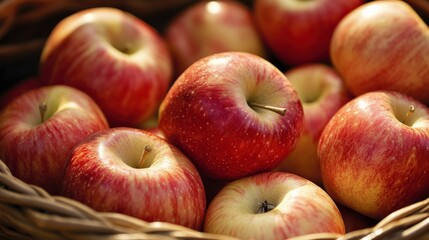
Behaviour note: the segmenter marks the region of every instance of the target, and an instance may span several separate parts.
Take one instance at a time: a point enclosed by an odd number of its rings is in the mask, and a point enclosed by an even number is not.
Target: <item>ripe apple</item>
[[[215,53],[230,51],[241,51],[250,53],[265,57],[265,46],[254,23],[252,12],[247,6],[240,2],[236,1],[221,1],[204,1],[196,2],[181,12],[168,24],[165,34],[165,38],[170,48],[174,62],[177,75],[181,73],[188,67],[197,60]]]
[[[396,210],[428,197],[429,191],[429,108],[419,101],[404,94],[388,91],[373,91],[359,96],[344,105],[329,121],[321,135],[318,148],[323,183],[326,190],[334,200],[364,215],[377,219],[381,219]]]
[[[345,234],[345,227],[341,215],[335,203],[323,189],[310,181],[293,174],[281,172],[266,172],[233,181],[225,186],[214,198],[207,209],[204,228],[205,232],[232,236],[241,239],[288,239],[292,237],[316,233],[330,233]]]
[[[168,89],[172,78],[172,63],[170,54],[164,40],[156,30],[140,19],[128,13],[112,8],[91,8],[75,13],[59,22],[50,34],[43,50],[40,62],[41,81],[48,84],[66,84],[82,90],[92,97],[98,104],[105,114],[111,126],[137,126],[156,112],[160,103]]]
[[[4,94],[0,96],[0,110],[4,108],[7,104],[15,98],[28,91],[43,86],[37,77],[30,77],[25,79],[24,79],[11,87],[11,88],[4,90]]]
[[[296,90],[302,102],[304,113],[304,126],[298,143],[295,149],[280,165],[277,170],[293,173],[312,181],[322,187],[322,182],[317,151],[318,142],[321,134],[324,128],[332,116],[346,103],[353,98],[346,88],[341,76],[331,67],[327,65],[315,63],[298,66],[288,70],[285,74]]]
[[[68,154],[74,146],[93,133],[108,128],[108,123],[97,104],[86,94],[77,89],[66,86],[54,85],[56,86],[39,87],[22,94],[10,102],[4,109],[0,116],[0,157],[10,169],[14,176],[30,184],[38,185],[52,194],[58,194],[60,189]]]
[[[144,130],[132,128],[121,127],[119,128],[111,128],[94,134],[81,143],[71,152],[64,179],[63,195],[81,202],[99,211],[117,212],[139,218],[149,222],[160,221],[173,223],[196,229],[201,229],[206,207],[205,193],[202,181],[197,170],[190,160],[179,150],[161,138]]]
[[[264,171],[273,170],[294,148],[301,132],[303,123],[303,109],[298,95],[284,74],[273,65],[259,56],[242,52],[225,52],[211,55],[199,60],[186,69],[169,90],[159,109],[159,127],[164,133],[166,138],[181,149],[196,165],[202,173],[210,178],[222,180],[231,180]]]
[[[388,90],[400,92],[415,98],[427,104],[429,103],[429,92],[427,87],[429,83],[429,29],[426,24],[408,4],[402,1],[373,1],[363,5],[344,17],[336,29],[332,38],[331,49],[331,58],[335,67],[343,77],[348,88],[355,95],[360,95],[367,92],[379,90]]]
[[[276,56],[286,65],[299,65],[307,63],[320,62],[329,62],[329,47],[333,32],[339,21],[348,13],[357,7],[363,4],[365,0],[322,0],[318,1],[310,0],[291,0],[287,1],[281,0],[254,0],[254,15],[256,23],[264,40],[272,52]]]

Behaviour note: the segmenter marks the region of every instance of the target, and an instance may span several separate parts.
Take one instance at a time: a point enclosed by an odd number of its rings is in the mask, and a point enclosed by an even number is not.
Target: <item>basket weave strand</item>
[[[185,227],[163,222],[147,222],[125,215],[117,213],[97,212],[85,205],[71,199],[59,196],[52,196],[39,187],[27,184],[14,177],[4,162],[0,160],[0,239],[8,239],[25,240],[34,239],[57,240],[69,239],[92,240],[157,239],[155,240],[186,239],[227,240],[238,240],[231,237],[199,232]],[[363,239],[367,240],[376,239],[396,239],[400,240],[411,239],[417,239],[422,240],[429,239],[429,198],[396,211],[385,218],[372,228],[363,229],[350,232],[344,235],[325,233],[312,234],[291,238],[295,240],[346,240]]]

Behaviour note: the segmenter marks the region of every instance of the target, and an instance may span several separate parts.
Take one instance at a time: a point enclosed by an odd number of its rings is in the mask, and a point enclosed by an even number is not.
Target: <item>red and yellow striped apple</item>
[[[318,148],[323,183],[326,190],[334,200],[364,215],[377,219],[381,219],[396,210],[429,197],[429,108],[415,99],[400,93],[388,91],[374,91],[356,97],[341,108],[330,120],[321,135]]]
[[[170,54],[164,40],[155,29],[140,19],[126,12],[112,8],[91,8],[80,11],[65,18],[54,28],[45,44],[40,61],[40,79],[46,84],[66,84],[82,90],[92,97],[103,111],[111,126],[138,126],[156,112],[171,83],[172,77],[172,64]]]
[[[337,27],[332,38],[331,47],[331,56],[333,64],[342,76],[348,88],[353,94],[357,96],[367,92],[379,90],[390,90],[404,93],[417,99],[427,104],[429,103],[429,56],[429,29],[427,25],[411,7],[405,1],[373,1],[363,5],[344,17]]]
[[[336,205],[329,195],[320,187],[308,180],[293,174],[282,172],[267,172],[236,180],[226,185],[214,198],[207,209],[205,220],[204,231],[206,232],[231,236],[241,239],[287,239],[298,236],[315,233],[326,233],[345,234],[345,226],[341,215]]]
[[[79,201],[99,211],[118,212],[148,221],[162,221],[181,225],[199,230],[202,226],[206,207],[204,187],[198,171],[189,159],[179,150],[160,137],[140,129],[119,127],[121,128],[111,128],[94,134],[81,143],[71,152],[64,179],[62,194],[66,196]]]

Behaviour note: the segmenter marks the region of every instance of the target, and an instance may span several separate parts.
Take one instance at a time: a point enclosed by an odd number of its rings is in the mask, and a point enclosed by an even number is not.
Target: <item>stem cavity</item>
[[[152,151],[152,147],[148,145],[145,145],[145,146],[142,153],[138,166],[139,168],[143,168],[144,166],[145,160],[147,157],[148,153]]]
[[[47,110],[47,106],[46,102],[44,102],[40,104],[39,107],[39,111],[41,119],[41,123],[43,123],[45,120],[45,115]]]
[[[257,103],[252,102],[248,104],[251,107],[255,107],[264,109],[272,111],[281,115],[282,116],[284,116],[286,112],[286,108],[277,107],[268,105],[265,105]]]

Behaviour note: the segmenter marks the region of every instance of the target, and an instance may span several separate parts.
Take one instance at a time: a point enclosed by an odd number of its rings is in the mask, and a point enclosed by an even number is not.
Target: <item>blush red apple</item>
[[[299,65],[307,63],[320,62],[328,62],[330,59],[329,50],[332,34],[339,21],[348,13],[357,7],[363,4],[363,0],[279,0],[256,0],[253,4],[254,17],[258,28],[263,39],[273,54],[285,65]]]
[[[43,188],[52,194],[58,194],[61,188],[61,184],[68,155],[74,146],[91,134],[99,131],[108,128],[107,120],[96,103],[86,94],[77,89],[66,86],[55,85],[46,87],[40,87],[29,91],[12,100],[4,109],[0,116],[0,158],[10,169],[14,176],[26,182]]]
[[[186,8],[170,21],[166,29],[165,37],[171,51],[177,73],[177,76],[193,63],[203,57],[216,53],[228,51],[241,51],[250,53],[265,57],[265,46],[255,25],[252,13],[249,7],[238,1],[198,1]]]
[[[94,134],[74,148],[69,157],[69,162],[66,169],[62,191],[63,195],[79,201],[98,211],[118,212],[151,222],[160,221],[172,223],[199,230],[202,226],[206,207],[204,186],[197,170],[190,160],[179,150],[161,138],[144,130],[123,127],[121,128],[111,128]]]
[[[297,142],[303,126],[303,111],[301,102],[295,90],[284,74],[273,65],[261,57],[252,54],[240,52],[225,52],[212,55],[199,60],[189,67],[175,82],[168,92],[160,107],[159,114],[159,127],[164,133],[166,138],[181,149],[197,166],[203,174],[216,179],[230,180],[265,171],[272,170],[293,150]]]
[[[46,84],[66,84],[82,90],[92,97],[104,112],[111,126],[138,126],[155,113],[172,80],[172,64],[170,54],[164,40],[152,26],[140,19],[128,13],[118,9],[101,7],[86,9],[71,15],[60,21],[50,34],[44,47],[40,61],[40,78]]]

